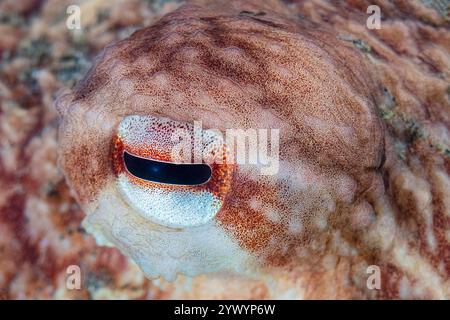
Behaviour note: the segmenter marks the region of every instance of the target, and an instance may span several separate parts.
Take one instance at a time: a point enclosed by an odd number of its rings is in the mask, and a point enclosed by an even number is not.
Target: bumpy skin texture
[[[90,72],[73,93],[62,96],[57,105],[62,117],[59,136],[60,165],[86,214],[84,225],[100,243],[110,243],[135,260],[149,277],[161,275],[171,280],[177,273],[189,275],[226,271],[256,274],[255,270],[280,281],[281,274],[289,271],[289,277],[297,277],[294,296],[307,298],[412,297],[449,298],[449,199],[447,194],[449,163],[446,153],[448,113],[441,110],[449,105],[444,79],[426,78],[423,90],[413,79],[423,76],[413,67],[402,69],[402,64],[411,65],[413,52],[393,55],[392,51],[411,50],[394,39],[386,39],[394,48],[378,41],[357,42],[336,31],[314,24],[322,18],[312,15],[310,21],[290,15],[289,9],[278,3],[257,4],[233,2],[225,6],[213,4],[189,4],[166,16],[153,26],[138,31],[127,39],[106,48]],[[273,176],[261,176],[245,166],[237,168],[221,209],[212,223],[198,228],[172,229],[163,227],[141,217],[120,195],[112,165],[111,144],[120,121],[128,115],[147,115],[185,122],[201,120],[206,128],[280,128],[280,172]],[[405,108],[415,108],[414,115],[440,123],[429,127],[424,121],[425,142],[416,140]],[[382,291],[370,290],[366,287],[367,265],[378,265],[382,273]],[[444,69],[448,60],[448,50],[429,47],[427,57]],[[334,22],[361,36],[368,32],[363,23],[343,23],[338,16]],[[327,12],[327,6],[311,4],[304,11]],[[421,96],[406,95],[404,87]],[[428,32],[424,25],[417,33]],[[442,37],[448,39],[448,32],[442,31]]]

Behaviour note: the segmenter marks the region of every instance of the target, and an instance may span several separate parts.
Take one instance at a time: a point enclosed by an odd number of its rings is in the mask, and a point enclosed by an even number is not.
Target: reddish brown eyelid
[[[125,150],[133,154],[144,157],[150,157],[154,159],[165,161],[170,161],[170,156],[166,154],[157,153],[151,149],[143,150],[135,147],[125,146],[121,137],[117,133],[112,140],[112,149],[111,153],[112,161],[112,170],[116,176],[124,172],[127,176],[134,184],[148,188],[160,188],[172,190],[187,190],[197,192],[207,191],[212,193],[219,199],[223,201],[230,188],[235,169],[235,164],[226,164],[226,157],[224,156],[222,165],[215,163],[211,164],[212,174],[211,179],[205,184],[197,186],[166,185],[152,182],[137,178],[129,173],[124,166],[123,153]]]
[[[125,170],[124,166],[123,155],[124,147],[123,142],[120,136],[119,135],[115,135],[112,140],[112,148],[111,152],[112,162],[112,168],[115,175],[117,176]]]

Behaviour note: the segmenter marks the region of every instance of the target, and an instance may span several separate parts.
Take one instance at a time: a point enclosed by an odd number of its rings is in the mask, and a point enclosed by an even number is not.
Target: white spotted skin
[[[179,228],[185,228],[203,225],[211,221],[219,210],[221,206],[221,201],[209,192],[194,192],[185,190],[181,191],[143,187],[130,182],[125,174],[121,174],[117,180],[117,187],[124,198],[140,215],[146,219],[168,227]]]

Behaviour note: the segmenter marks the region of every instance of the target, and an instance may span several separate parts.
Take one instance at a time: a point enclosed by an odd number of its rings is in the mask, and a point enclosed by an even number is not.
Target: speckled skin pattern
[[[2,283],[5,297],[45,297],[210,298],[367,298],[371,299],[422,298],[447,299],[450,295],[450,195],[449,96],[450,36],[448,19],[440,12],[417,1],[349,1],[345,2],[301,1],[293,3],[235,1],[225,4],[199,2],[182,6],[149,27],[107,47],[96,59],[93,67],[72,91],[60,94],[56,105],[60,115],[58,145],[55,141],[55,126],[50,123],[39,134],[30,130],[15,158],[31,169],[18,177],[17,162],[2,154],[1,186],[15,185],[2,191],[1,218],[2,238]],[[222,207],[213,222],[203,227],[171,230],[141,217],[119,194],[112,150],[120,120],[129,115],[153,116],[187,122],[201,119],[205,128],[280,128],[280,170],[276,176],[261,176],[246,167],[237,167],[228,183]],[[56,148],[64,176],[84,213],[71,206],[64,219],[51,213],[66,203],[69,191],[62,181],[60,173],[52,172],[59,183],[57,196],[35,194],[38,186],[43,189],[42,163],[54,164]],[[63,287],[66,265],[79,263],[92,279],[107,278],[93,289],[86,276],[82,291],[70,292]],[[175,281],[146,280],[138,267],[112,248],[96,248],[93,239],[77,230],[65,235],[70,228],[78,228],[84,215],[83,227],[96,238],[98,245],[113,245],[137,263],[149,279],[159,276]],[[366,29],[367,5],[378,4],[384,14],[381,30]],[[371,290],[366,285],[368,265],[378,265],[381,271],[381,290]],[[9,122],[21,119],[19,114],[10,116]],[[13,258],[15,250],[24,254]]]

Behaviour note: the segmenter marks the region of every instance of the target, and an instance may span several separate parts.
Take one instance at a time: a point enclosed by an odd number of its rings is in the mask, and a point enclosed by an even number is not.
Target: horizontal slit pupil
[[[137,157],[124,151],[123,155],[125,167],[133,175],[139,178],[153,182],[177,185],[199,185],[208,182],[211,177],[211,168],[206,164],[178,164],[147,159]]]

